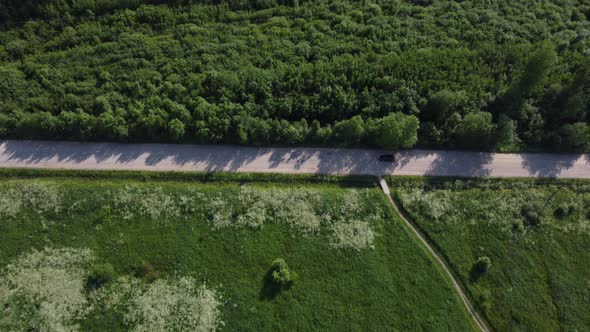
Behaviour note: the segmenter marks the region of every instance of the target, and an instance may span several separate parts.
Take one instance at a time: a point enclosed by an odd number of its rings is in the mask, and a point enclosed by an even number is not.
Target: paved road
[[[25,141],[0,140],[0,167],[50,168],[56,169],[162,170],[185,171],[222,171],[251,172],[377,175],[440,175],[473,176],[590,178],[590,155],[571,154],[567,155],[539,154],[497,154],[457,151],[445,151],[411,150],[398,153],[398,161],[392,164],[379,162],[378,157],[384,151],[367,149],[282,148],[255,148],[231,146],[154,144],[81,143],[73,142]]]

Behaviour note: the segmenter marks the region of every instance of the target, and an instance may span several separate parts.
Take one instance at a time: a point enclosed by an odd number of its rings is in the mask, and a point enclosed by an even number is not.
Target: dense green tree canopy
[[[530,149],[587,150],[590,91],[590,38],[590,3],[584,0],[479,1],[329,0],[191,0],[166,1],[151,0],[0,0],[0,133],[1,137],[94,140],[201,142],[270,145],[356,145],[453,147],[509,151]],[[392,138],[397,133],[383,133],[375,129],[378,123],[391,124],[392,117],[402,122],[391,129],[408,128],[402,141]],[[382,143],[385,135],[397,143]],[[478,137],[477,144],[466,141]]]

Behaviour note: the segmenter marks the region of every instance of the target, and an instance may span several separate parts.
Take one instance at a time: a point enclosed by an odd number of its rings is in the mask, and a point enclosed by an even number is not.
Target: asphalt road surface
[[[500,154],[458,151],[409,150],[396,153],[397,159],[395,163],[379,162],[378,157],[387,151],[367,149],[291,148],[261,148],[230,146],[164,144],[133,144],[6,140],[0,142],[0,167],[18,168],[79,169],[115,170],[196,171],[260,172],[271,173],[362,175],[423,175],[480,177],[484,176],[503,177],[541,177],[590,178],[590,154]]]

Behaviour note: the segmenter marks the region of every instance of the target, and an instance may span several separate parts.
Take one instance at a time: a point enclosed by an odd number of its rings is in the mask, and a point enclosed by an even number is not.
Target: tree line
[[[501,0],[492,3],[477,1],[290,1],[284,0],[198,1],[83,0],[4,1],[0,2],[0,100],[0,133],[2,137],[55,139],[224,143],[263,145],[299,145],[407,147],[460,148],[505,151],[537,150],[588,151],[590,139],[588,120],[590,88],[590,62],[587,57],[590,8],[584,1],[561,2],[536,0],[525,2]]]

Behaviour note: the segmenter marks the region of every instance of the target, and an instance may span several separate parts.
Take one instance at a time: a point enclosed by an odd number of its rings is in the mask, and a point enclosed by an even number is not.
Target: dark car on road
[[[384,154],[379,157],[379,161],[384,162],[395,162],[395,155],[393,154]]]

